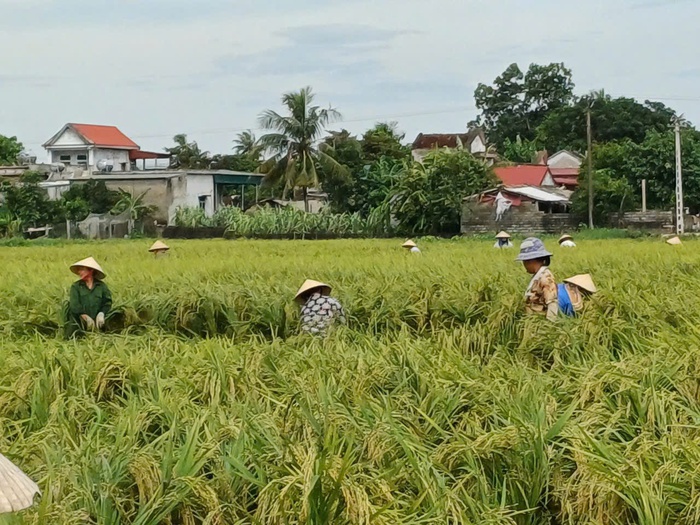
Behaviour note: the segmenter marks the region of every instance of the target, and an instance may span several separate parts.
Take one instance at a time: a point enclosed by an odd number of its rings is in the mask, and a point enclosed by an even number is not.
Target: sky
[[[477,114],[472,93],[479,82],[489,83],[514,61],[524,69],[531,63],[564,62],[573,72],[577,95],[604,88],[609,95],[659,100],[681,112],[692,122],[700,124],[700,0],[382,0],[80,0],[0,0],[0,134],[18,137],[32,154],[46,158],[41,145],[67,122],[115,125],[146,150],[160,151],[172,143],[173,134],[185,133],[211,153],[230,153],[236,134],[248,128],[260,133],[257,117],[265,109],[281,110],[280,95],[312,85],[319,105],[331,105],[340,111],[344,119],[330,127],[360,133],[379,121],[396,121],[409,142],[419,133],[460,133]]]

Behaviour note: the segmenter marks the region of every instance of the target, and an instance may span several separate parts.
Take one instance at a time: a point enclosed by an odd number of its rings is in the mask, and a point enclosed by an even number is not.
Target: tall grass
[[[0,312],[0,449],[39,482],[44,494],[36,508],[5,521],[12,524],[127,523],[152,524],[337,523],[647,524],[698,523],[699,511],[700,420],[700,331],[697,326],[700,257],[691,241],[678,250],[653,241],[595,241],[567,251],[556,249],[552,270],[560,278],[590,269],[601,291],[581,318],[551,323],[522,316],[520,303],[528,278],[511,253],[495,252],[487,241],[423,241],[421,258],[403,253],[394,241],[174,241],[169,259],[151,259],[144,244],[132,241],[3,248]],[[88,253],[101,262],[123,315],[124,330],[65,342],[47,329],[72,279],[65,266]],[[320,341],[297,334],[293,292],[305,276],[329,281],[350,315],[349,326]]]
[[[229,237],[255,237],[298,238],[322,236],[327,237],[385,237],[393,231],[390,223],[388,206],[377,207],[368,217],[363,217],[358,214],[336,214],[326,211],[319,213],[307,213],[292,207],[280,209],[263,208],[254,212],[242,212],[239,208],[231,207],[220,208],[213,217],[207,217],[202,209],[190,208],[179,208],[176,213],[175,222],[177,226],[192,227],[214,227],[225,228]]]

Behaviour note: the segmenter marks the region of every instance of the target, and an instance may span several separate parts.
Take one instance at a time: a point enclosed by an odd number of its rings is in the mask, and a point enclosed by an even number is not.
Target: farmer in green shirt
[[[94,258],[90,257],[73,264],[69,269],[81,278],[71,286],[69,303],[67,307],[66,318],[66,335],[70,337],[80,331],[92,331],[104,329],[105,317],[110,311],[112,303],[112,297],[109,288],[103,281],[105,274],[100,266]]]

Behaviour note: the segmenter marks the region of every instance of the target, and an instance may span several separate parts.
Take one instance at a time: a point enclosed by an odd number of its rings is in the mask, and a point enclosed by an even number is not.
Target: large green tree
[[[579,98],[574,104],[556,109],[548,114],[537,130],[537,143],[551,152],[566,149],[582,152],[587,149],[586,124],[586,114],[588,106],[591,105],[591,124],[593,137],[596,143],[602,143],[627,139],[637,143],[643,142],[648,131],[664,131],[668,129],[675,112],[661,103],[646,101],[642,104],[631,98],[612,98],[603,92],[598,92]]]
[[[574,99],[572,73],[563,63],[554,63],[547,65],[532,64],[525,74],[515,62],[495,79],[492,85],[478,84],[474,96],[477,108],[481,112],[476,121],[469,125],[483,126],[490,142],[500,148],[508,138],[513,143],[519,135],[522,140],[534,140],[535,130],[550,112],[567,105]]]
[[[17,164],[19,157],[23,150],[23,145],[15,136],[7,137],[0,134],[0,165],[13,165]]]
[[[411,163],[403,173],[394,192],[396,198],[391,208],[402,229],[408,233],[455,234],[459,232],[463,198],[496,185],[497,181],[490,168],[463,149],[448,150],[442,149],[429,153],[421,163]]]
[[[367,130],[363,135],[361,141],[362,152],[365,163],[371,163],[379,160],[385,158],[401,161],[410,159],[411,147],[402,143],[406,135],[398,130],[398,124],[395,122],[382,122]]]
[[[265,151],[270,152],[272,156],[261,165],[260,172],[266,174],[266,183],[281,186],[285,195],[296,188],[302,188],[306,206],[308,210],[307,188],[316,188],[320,185],[319,168],[328,176],[339,177],[349,177],[348,170],[334,159],[329,150],[331,146],[318,144],[326,127],[341,118],[340,113],[332,107],[322,108],[314,104],[315,96],[310,87],[306,87],[297,92],[286,93],[282,97],[282,102],[288,112],[284,116],[272,110],[265,110],[259,118],[260,127],[271,131],[260,138],[260,143]]]
[[[14,185],[5,182],[0,189],[4,193],[6,209],[13,218],[19,220],[23,227],[40,226],[63,220],[63,209],[58,202],[50,201],[47,192],[37,184],[45,179],[39,172],[28,171],[20,178],[20,184]]]

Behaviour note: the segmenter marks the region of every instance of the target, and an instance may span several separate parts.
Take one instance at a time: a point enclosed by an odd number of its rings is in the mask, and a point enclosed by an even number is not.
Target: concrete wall
[[[215,211],[214,179],[212,175],[186,175],[186,193],[183,200],[184,202],[183,206],[190,207],[200,207],[200,197],[206,197],[204,210],[207,216],[212,217]]]
[[[51,162],[55,163],[60,162],[66,163],[72,166],[77,166],[79,162],[77,158],[78,155],[85,155],[87,160],[79,161],[87,165],[89,162],[89,152],[87,147],[77,148],[78,147],[64,150],[55,150],[51,152]],[[61,156],[70,156],[70,161],[65,161],[61,160]]]
[[[172,200],[171,180],[178,180],[173,179],[125,180],[110,180],[109,175],[96,177],[99,181],[104,181],[108,189],[116,191],[120,189],[128,192],[134,196],[138,196],[147,191],[143,200],[144,204],[157,207],[157,211],[155,212],[154,217],[157,221],[165,223],[169,221],[169,211]]]
[[[661,233],[672,233],[675,229],[675,220],[674,213],[670,211],[665,211],[651,210],[646,212],[627,212],[620,215],[616,213],[610,214],[609,221],[611,227],[622,228],[637,230],[642,230]],[[692,219],[686,216],[685,225],[687,231],[692,224]]]
[[[56,140],[53,145],[56,146],[85,146],[86,144],[84,140],[76,132],[69,128],[68,128]]]
[[[470,149],[472,154],[481,153],[482,153],[486,152],[486,148],[480,136],[477,136],[472,142]]]
[[[130,170],[129,150],[123,150],[96,148],[94,150],[94,158],[92,166],[96,170],[97,163],[101,160],[113,161],[113,172],[126,171]],[[125,163],[125,170],[123,170],[121,164]]]
[[[563,233],[576,227],[577,222],[569,213],[555,213],[551,214],[538,211],[536,203],[525,203],[517,207],[511,207],[500,221],[495,221],[495,207],[487,204],[480,204],[473,201],[465,201],[462,207],[461,232],[465,234],[483,234],[496,233],[501,230],[505,230],[511,233],[533,234],[546,233]]]

